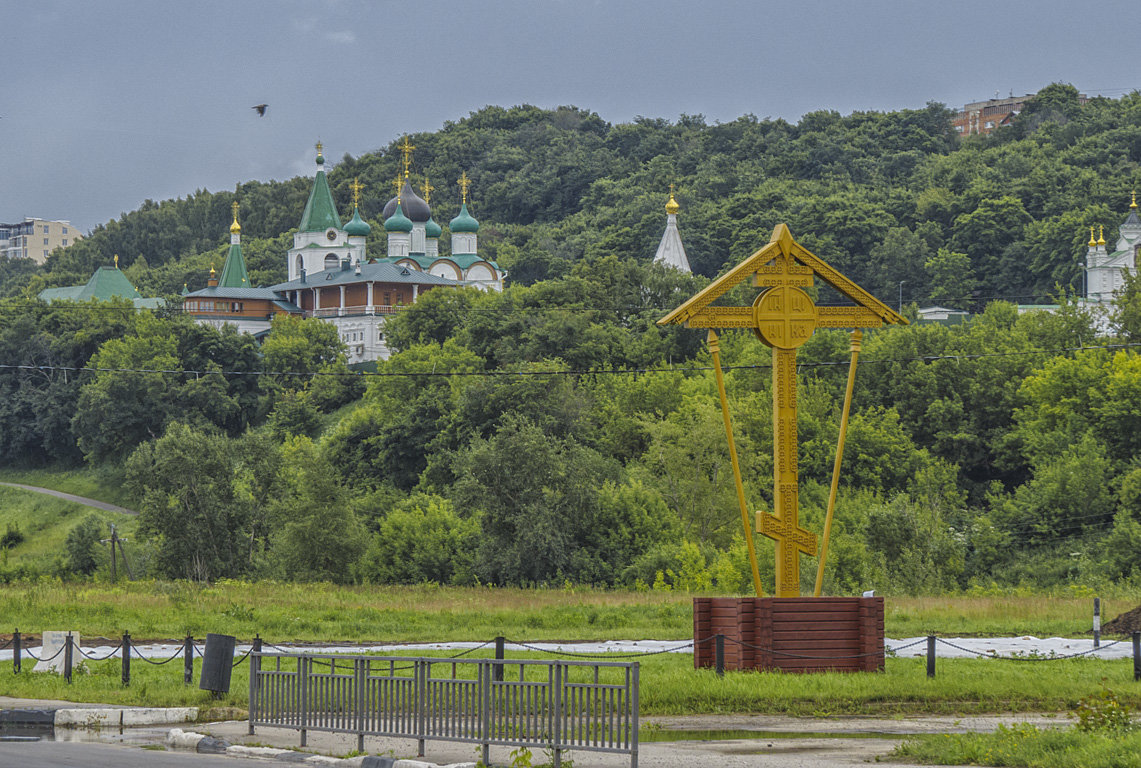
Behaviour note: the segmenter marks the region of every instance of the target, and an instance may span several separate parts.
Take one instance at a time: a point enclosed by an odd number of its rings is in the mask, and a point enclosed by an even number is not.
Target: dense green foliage
[[[388,322],[384,333],[396,353],[370,376],[350,372],[333,326],[315,320],[279,319],[260,347],[249,337],[198,325],[174,313],[136,314],[126,305],[43,304],[31,298],[42,286],[80,282],[116,252],[143,293],[200,286],[210,261],[219,257],[234,194],[243,202],[243,246],[255,284],[282,279],[290,226],[298,220],[308,184],[301,179],[146,205],[53,256],[42,271],[11,263],[0,275],[0,365],[0,396],[0,464],[123,463],[158,575],[183,578],[260,577],[300,580],[524,584],[572,582],[685,590],[747,590],[746,556],[717,399],[700,331],[657,327],[657,319],[763,243],[782,220],[806,246],[882,298],[939,302],[976,311],[972,321],[954,326],[919,324],[870,332],[864,342],[825,589],[846,594],[869,588],[925,594],[953,589],[1141,581],[1140,362],[1132,348],[1099,349],[1141,335],[1141,282],[1130,279],[1106,324],[1073,299],[1089,224],[1106,224],[1110,241],[1141,162],[1141,94],[1079,105],[1072,87],[1048,86],[1008,130],[959,141],[942,106],[890,113],[809,113],[798,124],[747,117],[713,126],[694,116],[611,126],[583,109],[486,108],[435,133],[415,135],[417,166],[436,180],[471,175],[482,250],[511,272],[504,293],[435,289]],[[800,455],[802,520],[820,530],[832,468],[848,347],[843,331],[819,331],[800,351]],[[771,509],[772,427],[769,352],[751,334],[725,333],[721,348],[750,509]],[[367,185],[361,212],[375,222],[398,159],[392,149],[343,161],[329,173],[335,197],[343,203],[356,175]],[[696,277],[648,264],[662,229],[662,189],[678,182],[683,234]],[[1062,306],[1054,313],[1019,314],[1012,300],[1051,297]],[[436,194],[436,219],[446,222],[458,209],[454,194]],[[762,577],[772,582],[772,548],[760,546]],[[375,224],[371,252],[383,249]]]

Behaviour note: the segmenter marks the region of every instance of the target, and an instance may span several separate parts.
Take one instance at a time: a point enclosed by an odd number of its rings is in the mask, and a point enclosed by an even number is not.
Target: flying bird
[[[268,104],[263,103],[258,105],[253,106],[252,109],[256,110],[259,116],[264,116],[267,110]]]

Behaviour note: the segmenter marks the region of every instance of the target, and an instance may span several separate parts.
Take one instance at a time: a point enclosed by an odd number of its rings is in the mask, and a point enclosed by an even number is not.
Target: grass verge
[[[1008,766],[1043,768],[1141,768],[1141,730],[1125,734],[1090,733],[1072,729],[1039,729],[1029,725],[1017,725],[1009,727],[1001,727],[992,734],[949,734],[924,736],[907,741],[895,749],[890,758],[936,765],[963,765]]]
[[[997,660],[948,660],[941,664],[939,678],[928,680],[922,659],[889,659],[884,673],[831,673],[802,675],[775,673],[727,673],[722,679],[710,670],[695,670],[689,654],[665,654],[640,658],[642,715],[757,713],[820,717],[1023,712],[1066,712],[1074,710],[1080,700],[1100,690],[1103,681],[1116,689],[1122,703],[1133,708],[1141,703],[1141,688],[1131,681],[1131,661],[1065,660],[1030,664]],[[8,696],[154,706],[247,707],[248,661],[234,668],[230,694],[219,700],[197,689],[201,663],[196,658],[193,685],[183,685],[181,656],[161,667],[132,659],[132,683],[128,688],[121,685],[119,659],[87,663],[85,672],[76,674],[70,686],[56,675],[12,674],[9,667],[0,670],[0,686]],[[529,653],[509,654],[509,658],[553,658],[553,654]],[[456,652],[416,653],[417,656],[449,657]],[[489,648],[465,659],[490,656]],[[450,675],[450,663],[435,674]]]

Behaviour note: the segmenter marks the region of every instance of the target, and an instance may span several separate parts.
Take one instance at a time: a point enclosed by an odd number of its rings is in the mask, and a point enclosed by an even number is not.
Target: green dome
[[[451,220],[450,225],[450,229],[453,233],[462,232],[477,233],[479,228],[479,222],[473,217],[469,213],[465,203],[464,203],[458,216]]]
[[[425,233],[427,238],[439,238],[442,234],[442,229],[438,223],[431,218],[425,223]]]
[[[413,226],[412,221],[404,215],[400,205],[398,204],[393,215],[384,222],[384,227],[387,232],[398,232],[411,233]]]
[[[359,214],[359,209],[355,209],[353,218],[345,225],[344,229],[347,235],[365,237],[370,233],[371,229],[370,225],[361,218]]]

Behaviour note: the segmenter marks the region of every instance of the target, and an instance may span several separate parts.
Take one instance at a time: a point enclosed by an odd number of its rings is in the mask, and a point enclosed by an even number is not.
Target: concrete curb
[[[418,760],[402,759],[372,755],[343,758],[312,754],[289,749],[237,745],[200,733],[174,728],[168,732],[165,743],[169,748],[193,751],[200,753],[221,754],[234,757],[244,757],[258,759],[272,759],[328,768],[475,768],[476,762],[455,763],[444,766]]]
[[[85,708],[36,709],[12,709],[0,711],[0,722],[15,724],[52,726],[56,728],[113,728],[193,722],[198,718],[198,707],[162,708],[131,708],[91,707]]]

